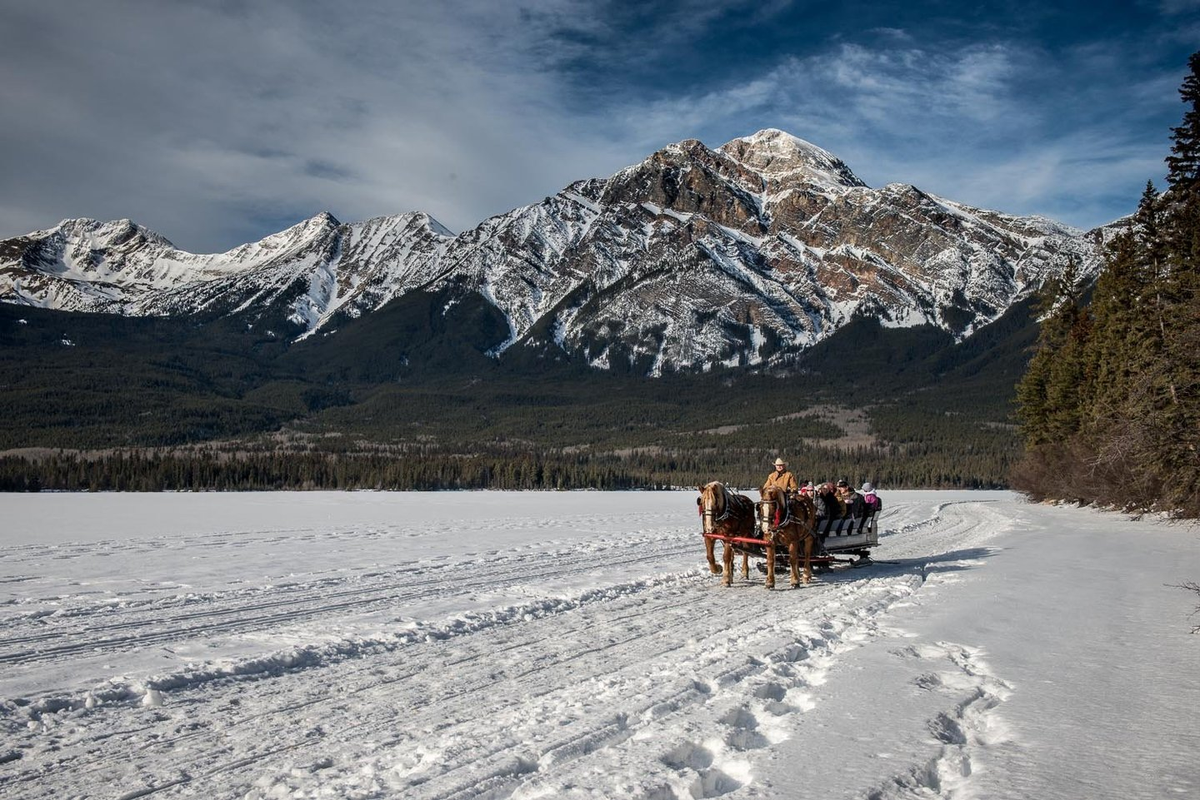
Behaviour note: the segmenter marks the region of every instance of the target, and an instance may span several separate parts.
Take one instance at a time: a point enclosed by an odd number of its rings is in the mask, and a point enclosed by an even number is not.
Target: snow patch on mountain
[[[749,167],[779,183],[800,180],[828,188],[866,186],[841,159],[816,145],[781,130],[768,128],[746,137],[740,137],[722,146],[720,150],[734,156]]]

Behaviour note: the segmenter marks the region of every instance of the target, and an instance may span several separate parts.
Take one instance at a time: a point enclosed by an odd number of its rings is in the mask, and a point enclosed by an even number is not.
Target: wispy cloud
[[[1118,51],[1083,48],[1054,56],[1018,43],[990,42],[937,51],[907,45],[874,48],[850,42],[806,58],[790,58],[744,83],[708,93],[624,108],[620,119],[626,127],[668,139],[687,130],[714,145],[758,127],[781,127],[839,154],[869,183],[907,182],[965,203],[1020,213],[1041,213],[1088,228],[1130,211],[1147,179],[1160,177],[1178,74],[1147,71],[1123,75],[1130,62]],[[1146,118],[1161,120],[1147,135]]]
[[[1200,10],[1200,0],[1162,0],[1159,4],[1159,8],[1162,13],[1170,15],[1175,15]]]
[[[27,76],[0,84],[6,123],[0,131],[0,196],[17,199],[4,221],[5,236],[53,223],[65,215],[132,216],[193,247],[225,247],[262,234],[260,219],[300,218],[327,208],[348,219],[421,208],[460,228],[554,190],[605,159],[593,157],[554,105],[561,89],[544,64],[565,58],[569,45],[556,44],[553,53],[537,49],[557,17],[574,17],[573,2],[547,2],[521,8],[507,4],[365,4],[350,13],[328,13],[294,3],[158,4],[119,2],[26,8],[0,34],[6,73]]]
[[[336,8],[311,0],[199,0],[189,3],[65,0],[49,4],[11,0],[0,13],[0,92],[0,237],[25,232],[69,216],[132,217],[196,251],[228,248],[325,209],[347,220],[420,209],[458,229],[548,194],[578,178],[607,175],[671,141],[693,137],[715,145],[763,127],[783,127],[840,155],[869,183],[910,182],[960,201],[1020,212],[1042,212],[1086,226],[1127,211],[1146,179],[1160,174],[1168,127],[1180,118],[1176,91],[1183,64],[1161,67],[1162,43],[1195,20],[1188,0],[1166,0],[1169,24],[1118,39],[1046,43],[985,29],[983,35],[942,37],[916,14],[895,22],[861,18],[870,4],[843,11],[825,4],[751,0],[644,2],[576,0],[401,2],[370,0]]]

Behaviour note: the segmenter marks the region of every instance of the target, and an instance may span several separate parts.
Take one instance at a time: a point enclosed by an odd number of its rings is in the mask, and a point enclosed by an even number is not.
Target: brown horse
[[[774,589],[776,545],[782,545],[788,548],[792,588],[798,587],[800,581],[798,567],[800,546],[804,547],[804,583],[808,584],[811,579],[811,559],[816,540],[815,525],[816,514],[813,501],[803,494],[789,498],[779,487],[764,487],[760,492],[761,499],[758,505],[759,524],[767,554],[766,566],[767,572],[766,585],[768,589]]]
[[[730,491],[721,483],[714,481],[698,488],[701,494],[697,501],[698,509],[701,516],[704,533],[740,537],[753,537],[755,533],[754,503],[750,498]],[[734,550],[730,543],[724,541],[723,560],[724,586],[732,586],[732,575]],[[714,556],[715,539],[705,537],[705,541],[708,563],[713,574],[722,574],[722,569],[716,563]],[[748,577],[748,557],[743,557],[743,577]]]

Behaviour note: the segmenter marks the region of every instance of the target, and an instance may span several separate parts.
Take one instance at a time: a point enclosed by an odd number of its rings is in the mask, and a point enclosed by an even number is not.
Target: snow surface
[[[1175,586],[1200,577],[1195,530],[1086,510],[1029,505],[1009,493],[885,492],[877,565],[823,574],[811,587],[767,592],[758,573],[726,590],[704,567],[693,493],[596,493],[0,495],[0,797],[407,798],[1167,798],[1200,796],[1196,708],[1200,706],[1200,637],[1190,635],[1194,597]]]

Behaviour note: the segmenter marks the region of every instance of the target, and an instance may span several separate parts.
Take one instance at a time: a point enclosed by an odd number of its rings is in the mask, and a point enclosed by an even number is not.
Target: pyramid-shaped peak
[[[851,187],[866,186],[841,159],[821,147],[779,129],[767,128],[750,135],[732,140],[721,147],[721,151],[765,175],[776,178],[788,176],[797,177],[816,184]]]
[[[322,211],[305,221],[305,223],[315,227],[320,226],[338,226],[342,223],[328,211]]]
[[[329,231],[338,228],[342,223],[328,211],[323,211],[311,217],[295,224],[273,236],[308,236],[323,235]]]

